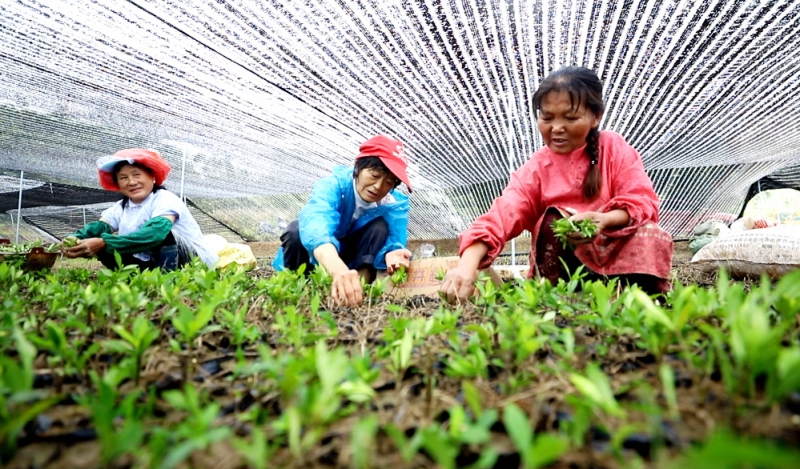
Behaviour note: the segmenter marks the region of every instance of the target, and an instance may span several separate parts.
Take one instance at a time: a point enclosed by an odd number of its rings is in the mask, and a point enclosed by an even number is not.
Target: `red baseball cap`
[[[125,161],[130,164],[138,163],[146,167],[151,170],[157,185],[162,185],[171,169],[168,163],[162,158],[158,152],[150,150],[135,148],[117,151],[114,155],[100,157],[97,162],[99,181],[102,187],[108,190],[115,191],[119,191],[119,186],[114,180],[112,172],[114,167],[120,162]]]
[[[409,193],[412,191],[406,170],[408,161],[402,142],[390,138],[384,135],[378,135],[367,140],[360,146],[359,153],[356,159],[367,157],[378,157],[391,173],[407,186]]]

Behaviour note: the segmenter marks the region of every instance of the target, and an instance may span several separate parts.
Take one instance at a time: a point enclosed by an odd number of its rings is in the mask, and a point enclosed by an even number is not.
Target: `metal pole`
[[[186,149],[182,149],[182,162],[181,175],[180,192],[180,196],[181,200],[185,203],[184,190],[185,172],[186,154]]]
[[[86,214],[85,207],[82,208],[83,214],[83,221],[84,227],[86,224]]]
[[[18,201],[17,220],[17,224],[15,240],[15,244],[19,244],[19,235],[20,229],[21,213],[22,195],[24,175],[24,171],[21,171],[20,176],[20,184]]]
[[[509,174],[509,183],[513,170],[513,130],[511,106],[511,99],[512,91],[509,83],[508,95],[507,93],[508,127],[508,152]],[[516,238],[511,240],[511,266],[516,267],[515,256],[515,242]]]

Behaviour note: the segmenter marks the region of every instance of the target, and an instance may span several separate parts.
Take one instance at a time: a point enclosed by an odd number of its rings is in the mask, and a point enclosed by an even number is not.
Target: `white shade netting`
[[[380,132],[405,142],[413,188],[409,234],[410,238],[453,238],[500,195],[509,175],[542,145],[529,101],[542,78],[562,66],[577,64],[594,69],[603,81],[607,109],[600,126],[621,133],[640,153],[662,201],[661,224],[675,236],[682,236],[703,219],[738,215],[753,185],[765,179],[800,188],[800,1],[523,1],[432,0],[288,1],[11,0],[0,3],[0,168],[9,179],[21,170],[31,179],[97,189],[95,158],[128,147],[157,148],[174,168],[165,186],[184,195],[203,211],[247,239],[273,240],[303,205],[315,181],[339,164],[351,164],[361,142]]]

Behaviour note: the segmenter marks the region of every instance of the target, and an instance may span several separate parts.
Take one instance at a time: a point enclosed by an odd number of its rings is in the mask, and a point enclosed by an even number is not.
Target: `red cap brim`
[[[409,178],[407,174],[405,166],[397,161],[393,159],[379,156],[380,159],[387,168],[396,177],[407,186],[409,194],[413,191],[409,182]]]

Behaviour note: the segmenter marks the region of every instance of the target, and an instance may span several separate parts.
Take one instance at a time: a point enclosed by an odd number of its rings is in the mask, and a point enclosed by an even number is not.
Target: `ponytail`
[[[590,165],[583,183],[583,198],[588,201],[594,200],[599,195],[601,186],[601,180],[599,166],[599,141],[600,133],[597,127],[593,127],[590,131],[586,139],[587,144],[585,149],[590,161]]]

